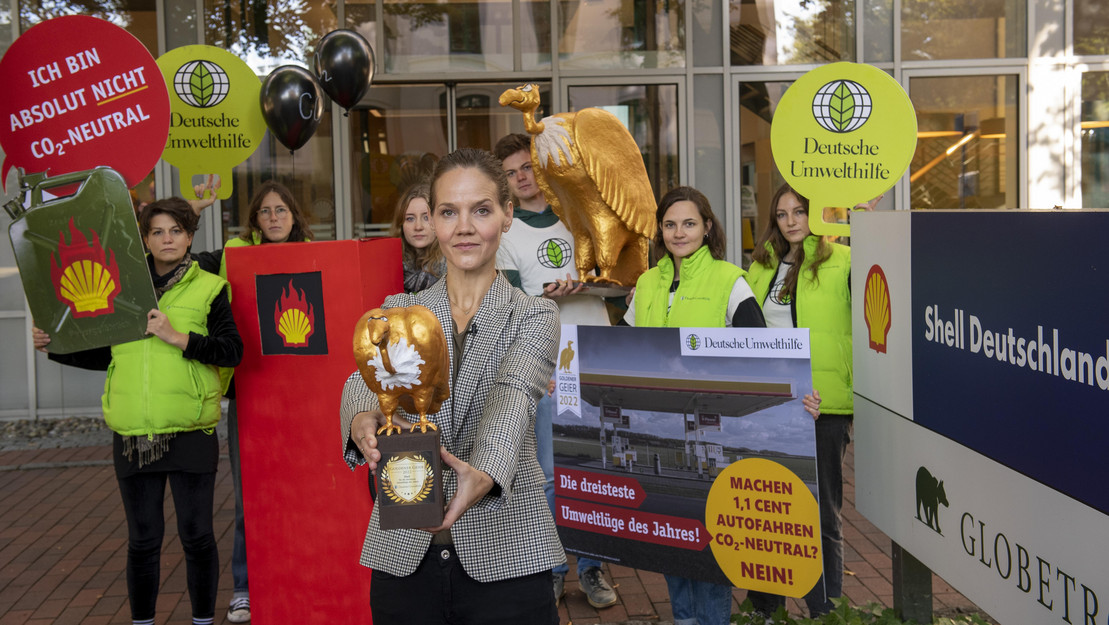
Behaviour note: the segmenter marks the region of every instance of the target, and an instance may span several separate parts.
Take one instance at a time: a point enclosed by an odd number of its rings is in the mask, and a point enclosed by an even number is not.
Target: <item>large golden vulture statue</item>
[[[602,109],[587,108],[575,113],[561,113],[535,122],[534,114],[540,102],[539,86],[530,84],[505,91],[499,98],[500,105],[518,109],[523,113],[526,131],[531,135],[531,161],[537,182],[554,211],[574,236],[576,268],[580,279],[587,282],[611,282],[630,287],[648,267],[648,246],[656,231],[656,203],[639,148],[630,134],[616,116]]]

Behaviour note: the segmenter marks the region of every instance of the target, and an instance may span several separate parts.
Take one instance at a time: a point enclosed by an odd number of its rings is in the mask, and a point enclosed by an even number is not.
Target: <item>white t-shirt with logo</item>
[[[782,291],[786,275],[792,267],[792,263],[781,261],[778,268],[763,306],[763,311],[766,322],[768,328],[794,328],[790,296],[783,297]]]
[[[522,290],[529,295],[540,296],[543,292],[543,284],[565,279],[568,272],[575,281],[579,279],[574,261],[573,238],[567,227],[559,220],[542,227],[536,227],[527,223],[537,221],[541,223],[552,220],[546,215],[548,208],[543,214],[527,214],[518,209],[517,215],[524,213],[524,218],[515,217],[509,232],[503,234],[497,256],[497,269],[519,272]],[[573,295],[554,299],[560,310],[561,323],[581,325],[610,325],[607,311],[602,298],[590,295]]]

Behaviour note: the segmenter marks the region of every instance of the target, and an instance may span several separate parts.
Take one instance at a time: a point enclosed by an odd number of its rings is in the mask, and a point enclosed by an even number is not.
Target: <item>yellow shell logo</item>
[[[879,353],[887,353],[887,339],[892,319],[889,287],[884,272],[878,264],[871,266],[865,283],[864,306],[864,319],[869,332],[869,347]]]
[[[307,345],[308,339],[314,332],[314,311],[312,305],[308,302],[303,290],[295,288],[291,279],[287,289],[283,288],[281,296],[275,304],[274,319],[276,330],[281,337],[286,347]]]
[[[68,265],[62,273],[59,288],[60,296],[74,304],[75,311],[79,313],[100,311],[108,308],[108,296],[116,290],[116,282],[109,271],[102,264],[92,261],[84,260]]]
[[[311,323],[305,313],[298,308],[293,308],[282,312],[278,325],[278,331],[285,339],[287,344],[294,345],[306,344],[308,334],[312,331]]]
[[[74,318],[97,316],[114,312],[114,299],[121,291],[121,284],[118,278],[118,268],[113,253],[109,259],[99,241],[98,233],[93,230],[91,242],[76,228],[72,217],[68,223],[71,235],[69,245],[65,241],[64,234],[60,233],[57,255],[52,254],[51,277],[57,298],[69,306]]]

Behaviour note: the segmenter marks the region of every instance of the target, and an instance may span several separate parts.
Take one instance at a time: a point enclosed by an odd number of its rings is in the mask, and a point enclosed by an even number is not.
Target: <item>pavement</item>
[[[111,463],[111,444],[0,451],[0,625],[130,624],[125,575],[126,527]],[[636,625],[672,623],[672,612],[662,574],[611,565],[605,567],[621,601],[600,611],[590,606],[579,588],[572,563],[560,612],[562,625],[612,624]],[[891,540],[855,511],[853,448],[849,448],[845,471],[845,566],[844,593],[854,606],[874,602],[892,606]],[[155,624],[191,622],[183,553],[177,536],[172,500],[167,496],[166,538],[162,556],[162,582]],[[216,623],[226,623],[226,608],[231,595],[230,559],[234,505],[227,453],[221,457],[216,485],[215,529],[222,562]],[[933,575],[934,613],[949,616],[981,610],[938,577]],[[805,615],[803,602],[791,599],[788,604],[791,615]],[[734,590],[735,612],[746,591]]]

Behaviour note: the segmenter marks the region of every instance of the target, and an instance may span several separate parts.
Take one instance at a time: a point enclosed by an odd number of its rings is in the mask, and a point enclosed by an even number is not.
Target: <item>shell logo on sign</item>
[[[864,320],[868,328],[870,348],[879,353],[887,353],[887,340],[891,325],[892,319],[889,286],[883,270],[876,264],[871,267],[866,279],[864,297]]]
[[[309,337],[313,334],[315,321],[313,307],[308,303],[303,291],[295,288],[290,280],[287,295],[285,289],[275,306],[274,313],[274,319],[278,334],[280,334],[286,347],[306,345]]]
[[[100,244],[98,232],[90,230],[93,241],[89,241],[75,226],[72,217],[69,221],[70,244],[66,245],[64,232],[59,232],[58,256],[51,255],[51,278],[58,299],[69,306],[74,318],[91,317],[114,312],[114,299],[122,290],[119,271],[114,254],[108,260],[104,247]]]

